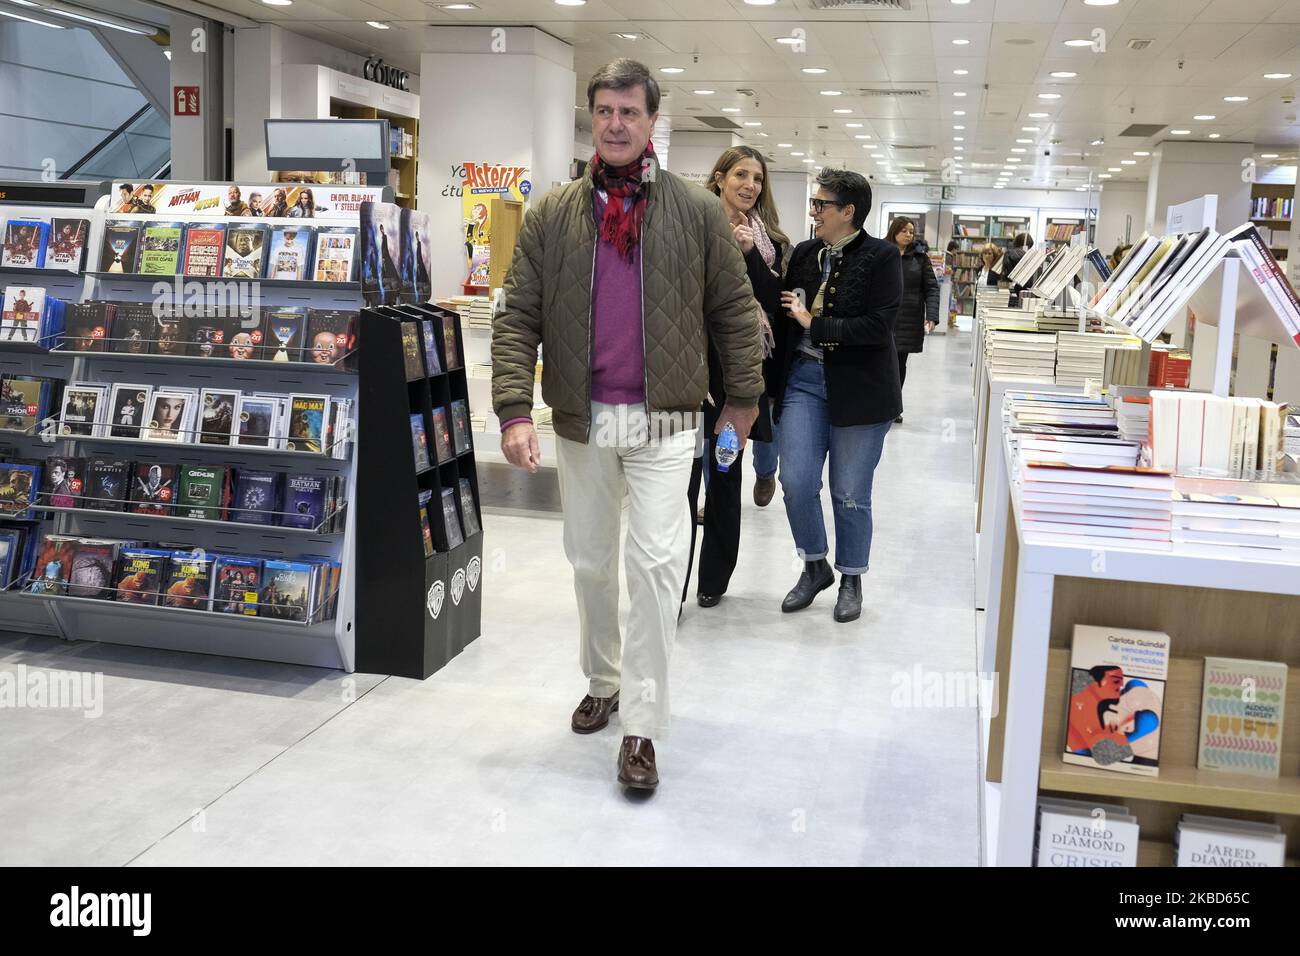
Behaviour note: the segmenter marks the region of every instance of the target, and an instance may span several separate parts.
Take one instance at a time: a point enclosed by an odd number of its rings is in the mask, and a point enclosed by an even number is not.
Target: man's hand
[[[936,326],[936,322],[929,320],[925,320],[924,324],[925,334],[930,334]]]
[[[758,406],[740,407],[726,403],[720,412],[714,435],[718,436],[729,422],[733,425],[737,433],[742,451],[745,446],[749,432],[758,416]]]
[[[541,456],[535,428],[532,422],[519,422],[506,429],[501,438],[501,449],[508,462],[513,465],[526,469],[530,473],[536,473],[541,463]]]

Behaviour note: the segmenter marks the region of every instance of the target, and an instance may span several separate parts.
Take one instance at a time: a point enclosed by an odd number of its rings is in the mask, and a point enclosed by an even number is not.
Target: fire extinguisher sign
[[[200,116],[199,86],[190,86],[174,86],[173,104],[174,102],[174,116]]]

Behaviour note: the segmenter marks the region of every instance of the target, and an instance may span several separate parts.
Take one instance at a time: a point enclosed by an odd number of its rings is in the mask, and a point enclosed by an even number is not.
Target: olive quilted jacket
[[[763,391],[761,335],[746,267],[719,200],[714,195],[659,168],[647,186],[647,207],[642,229],[643,313],[648,413],[669,413],[685,427],[694,427],[708,388],[708,333],[719,351],[728,399],[734,405],[753,406]],[[494,317],[492,347],[494,409],[502,421],[531,416],[538,345],[543,347],[542,397],[552,409],[556,434],[586,444],[591,422],[591,293],[596,237],[591,173],[547,193],[525,217],[504,287],[504,305]]]

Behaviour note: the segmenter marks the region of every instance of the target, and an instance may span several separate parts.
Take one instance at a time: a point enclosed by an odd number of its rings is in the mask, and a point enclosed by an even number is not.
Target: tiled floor
[[[780,499],[763,511],[746,504],[741,562],[729,594],[717,609],[686,608],[673,661],[674,732],[657,745],[662,785],[650,799],[626,797],[613,781],[618,729],[580,738],[568,730],[569,714],[586,689],[577,664],[576,613],[557,520],[488,515],[483,638],[426,682],[11,635],[0,637],[0,671],[23,666],[103,672],[105,712],[96,720],[68,710],[0,709],[0,864],[426,863],[431,864],[976,864],[978,860],[978,714],[966,706],[905,706],[917,672],[969,672],[977,668],[974,612],[968,334],[930,338],[926,353],[910,360],[906,423],[891,430],[876,481],[873,569],[865,580],[865,613],[851,626],[832,622],[833,590],[800,615],[780,615],[777,604],[798,573]]]

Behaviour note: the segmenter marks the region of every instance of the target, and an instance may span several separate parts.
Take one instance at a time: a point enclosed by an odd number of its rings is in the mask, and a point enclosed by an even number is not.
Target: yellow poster
[[[487,289],[491,239],[491,196],[499,196],[503,199],[523,202],[532,190],[527,167],[466,162],[464,166],[465,176],[462,192],[463,224],[468,273],[466,285]]]

